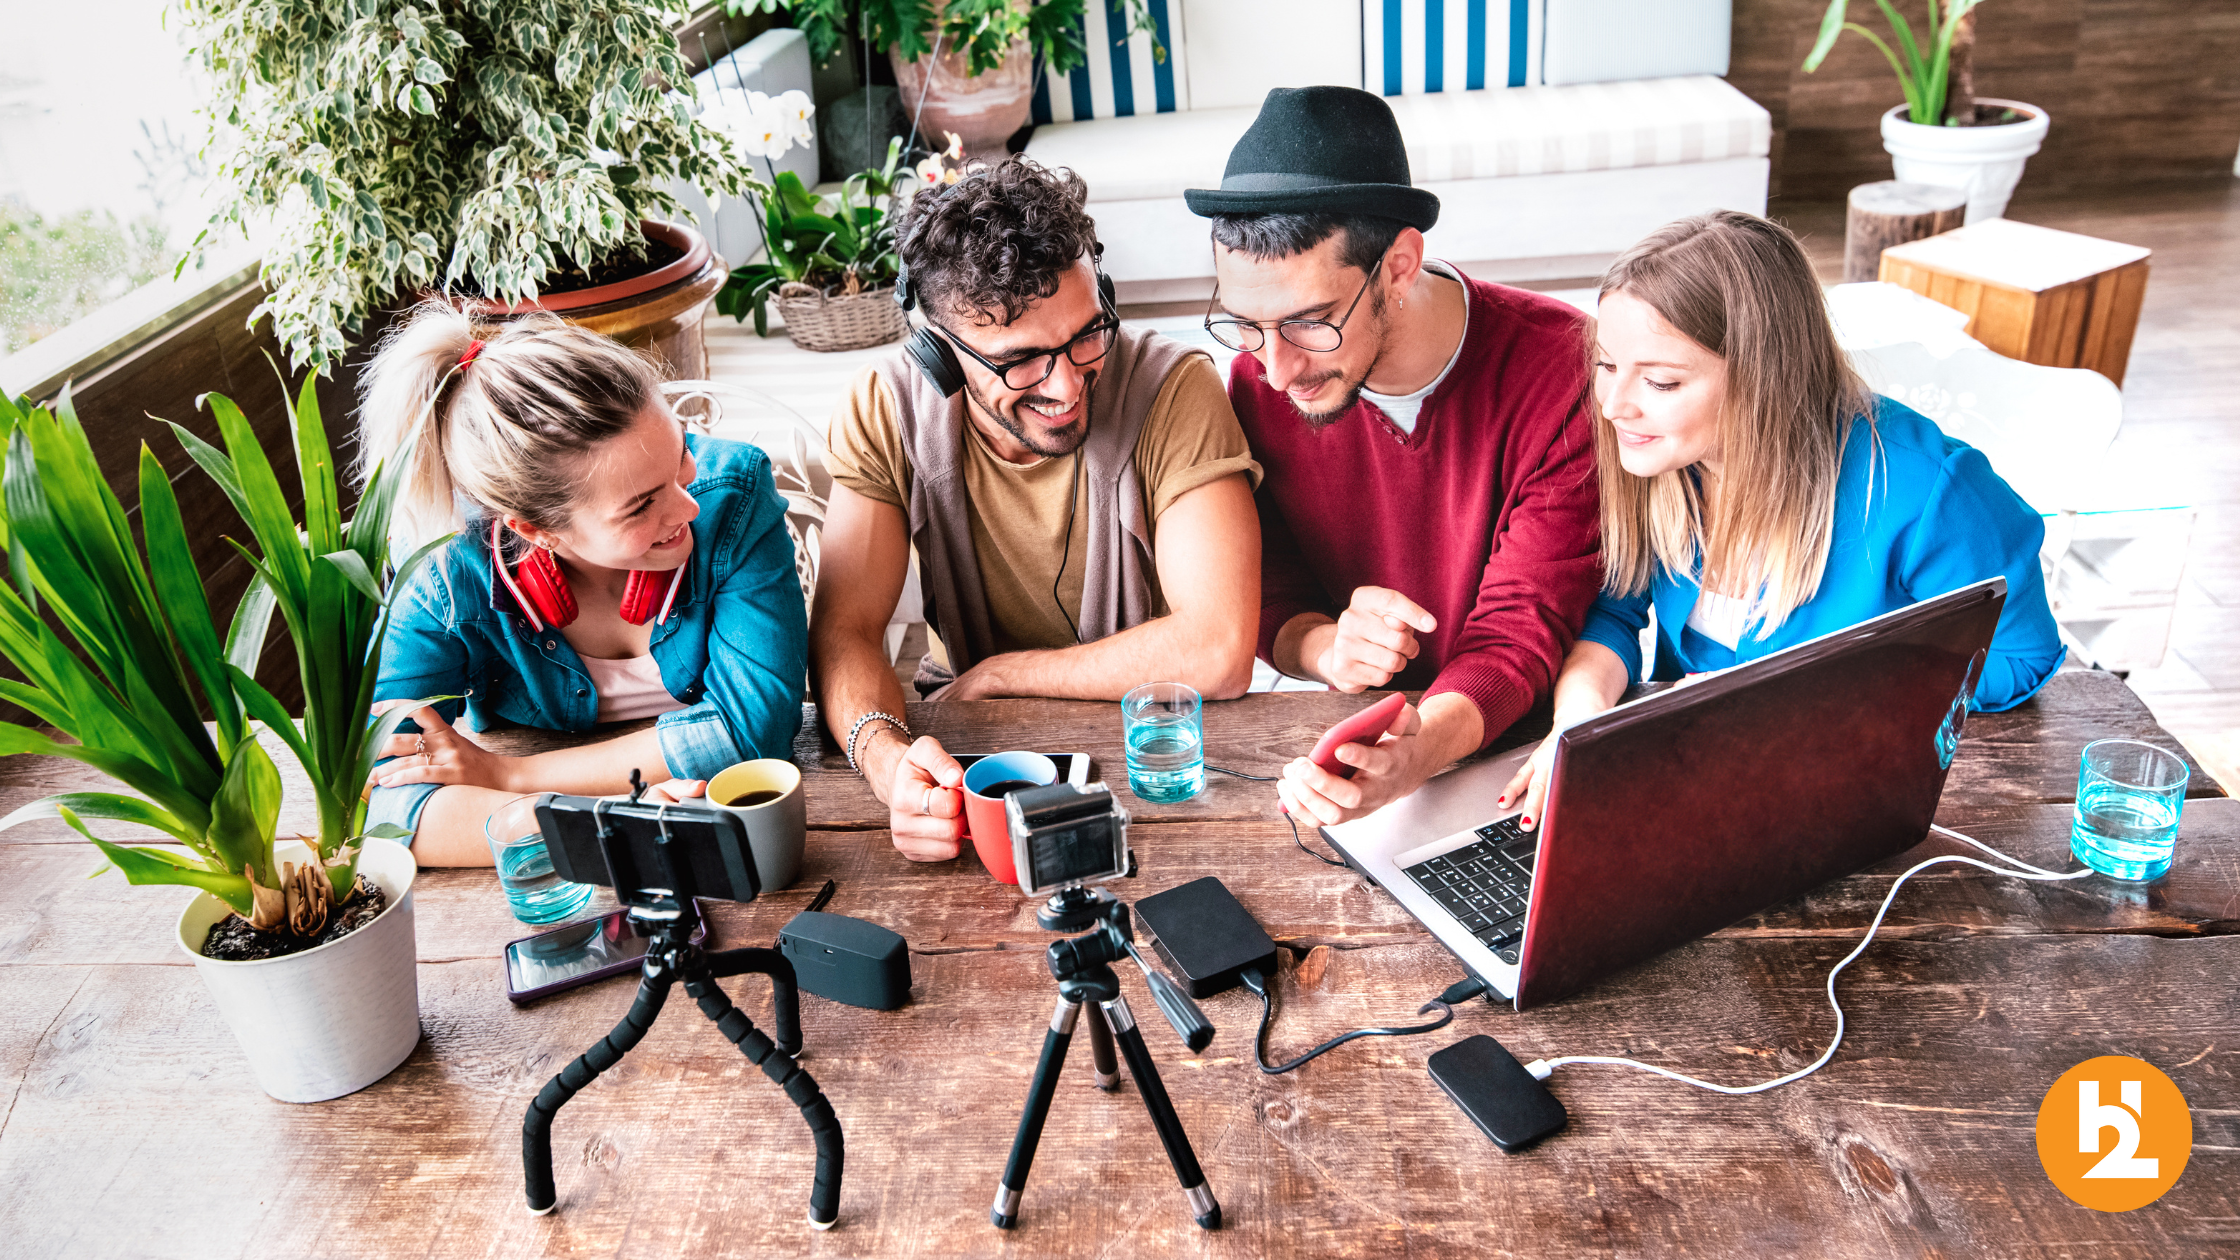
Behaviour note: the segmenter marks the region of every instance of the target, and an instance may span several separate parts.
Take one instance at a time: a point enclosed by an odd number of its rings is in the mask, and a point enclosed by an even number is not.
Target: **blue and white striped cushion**
[[[1038,55],[1035,65],[1036,82],[1031,117],[1038,124],[1175,112],[1188,109],[1186,79],[1182,72],[1181,27],[1169,17],[1180,0],[1149,0],[1149,9],[1156,26],[1158,41],[1169,53],[1163,62],[1154,58],[1152,36],[1147,32],[1129,32],[1125,0],[1087,0],[1083,22],[1077,24],[1087,47],[1087,61],[1064,76],[1048,75]]]
[[[1363,0],[1363,40],[1366,87],[1387,96],[1539,85],[1542,80],[1542,54],[1547,0]]]

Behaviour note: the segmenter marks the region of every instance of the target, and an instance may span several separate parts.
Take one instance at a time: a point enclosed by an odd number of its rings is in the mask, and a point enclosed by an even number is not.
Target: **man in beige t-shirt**
[[[811,626],[811,665],[822,716],[888,807],[896,847],[917,861],[954,858],[962,829],[961,766],[931,737],[914,739],[903,725],[904,695],[884,655],[884,631],[916,547],[930,621],[943,653],[920,664],[918,687],[935,699],[1031,696],[1113,700],[1144,681],[1185,681],[1212,699],[1241,695],[1250,680],[1259,600],[1259,535],[1251,493],[1259,475],[1220,380],[1206,356],[1153,333],[1120,327],[1095,265],[1097,246],[1079,178],[1014,159],[949,187],[919,193],[901,230],[905,282],[929,327],[918,342],[859,374],[831,421],[827,464],[834,478]]]

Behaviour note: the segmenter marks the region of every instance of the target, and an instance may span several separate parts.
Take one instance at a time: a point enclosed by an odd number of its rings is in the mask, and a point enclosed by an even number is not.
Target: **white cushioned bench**
[[[1726,4],[1716,0],[1407,0],[1180,0],[1168,44],[1171,111],[1067,121],[1071,94],[1060,90],[1055,118],[1038,126],[1026,153],[1047,165],[1071,167],[1087,182],[1109,272],[1129,302],[1203,298],[1210,290],[1212,267],[1206,222],[1186,210],[1183,189],[1218,186],[1229,150],[1255,117],[1267,88],[1329,81],[1360,87],[1363,68],[1383,87],[1403,133],[1415,183],[1439,195],[1443,213],[1429,237],[1433,252],[1490,279],[1546,279],[1597,274],[1618,251],[1674,217],[1719,208],[1764,212],[1771,127],[1768,113],[1712,72],[1589,83],[1595,55],[1632,67],[1655,66],[1657,58],[1635,44],[1661,39],[1697,68],[1726,69]],[[1639,11],[1622,36],[1582,41],[1580,24],[1617,22],[1611,10]],[[1510,54],[1512,32],[1539,34],[1544,3],[1547,58]],[[1107,111],[1115,108],[1108,70],[1081,99]],[[1445,9],[1441,40],[1428,40],[1420,17],[1438,6]],[[1147,39],[1123,45],[1139,78],[1149,60]],[[1446,87],[1499,76],[1504,67],[1523,86]],[[1452,34],[1475,30],[1488,42],[1474,57]],[[1572,81],[1545,85],[1538,78],[1559,73]],[[1131,104],[1148,106],[1152,94],[1136,92]]]

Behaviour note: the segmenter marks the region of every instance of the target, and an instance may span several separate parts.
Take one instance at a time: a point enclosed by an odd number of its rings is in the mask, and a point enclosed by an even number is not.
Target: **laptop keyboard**
[[[1454,915],[1474,937],[1507,964],[1517,964],[1537,847],[1537,835],[1524,831],[1513,817],[1476,829],[1477,841],[1403,869],[1406,874],[1431,897]]]

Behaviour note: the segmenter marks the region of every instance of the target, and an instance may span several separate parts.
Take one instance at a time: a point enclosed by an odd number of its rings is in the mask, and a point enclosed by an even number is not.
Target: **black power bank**
[[[848,1005],[883,1011],[897,1009],[908,1001],[912,981],[905,939],[885,927],[848,916],[818,911],[804,911],[789,921],[779,936],[778,949],[793,964],[799,989]]]
[[[1240,985],[1242,971],[1256,967],[1272,978],[1276,970],[1276,946],[1254,918],[1216,877],[1207,876],[1140,900],[1136,905],[1137,918],[1153,933],[1155,949],[1171,972],[1183,979],[1190,996],[1199,1000]]]
[[[1566,1126],[1568,1117],[1564,1107],[1527,1068],[1490,1035],[1475,1035],[1430,1055],[1427,1065],[1434,1080],[1485,1135],[1506,1152],[1514,1152]]]

